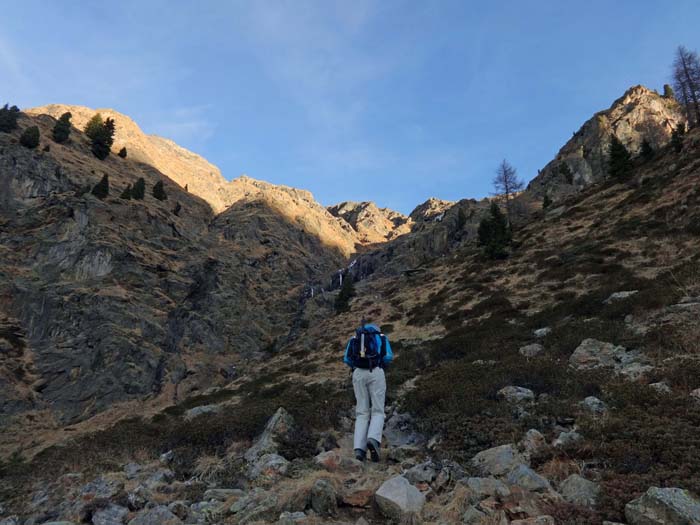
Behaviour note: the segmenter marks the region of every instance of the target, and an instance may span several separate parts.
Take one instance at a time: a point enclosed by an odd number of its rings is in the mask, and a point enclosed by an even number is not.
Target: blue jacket
[[[393,359],[393,354],[390,343],[387,336],[386,339],[386,352],[383,359],[383,364],[385,365],[390,363]],[[353,366],[348,357],[349,348],[352,338],[348,342],[346,346],[343,360],[345,364],[351,367]],[[371,324],[367,324],[365,327],[374,329],[379,332],[379,328],[375,325]],[[375,335],[377,342],[378,347],[381,347],[381,338],[379,334]]]

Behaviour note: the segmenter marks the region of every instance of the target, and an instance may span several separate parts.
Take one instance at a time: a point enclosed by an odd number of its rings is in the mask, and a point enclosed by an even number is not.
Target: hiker
[[[353,387],[356,399],[356,417],[354,437],[354,447],[355,457],[359,460],[364,461],[366,457],[366,452],[368,448],[373,462],[378,462],[380,457],[379,452],[384,422],[384,410],[386,387],[384,368],[394,357],[387,337],[374,325],[363,319],[360,327],[349,341],[345,349],[344,362],[352,368]]]

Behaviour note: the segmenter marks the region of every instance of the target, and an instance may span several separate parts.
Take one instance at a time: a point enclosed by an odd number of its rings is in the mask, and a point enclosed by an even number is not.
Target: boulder
[[[341,496],[341,500],[344,505],[352,507],[360,507],[362,508],[371,506],[374,495],[379,487],[380,482],[371,478],[364,477],[357,482],[343,489]]]
[[[240,489],[213,488],[205,491],[203,496],[203,500],[208,501],[214,500],[222,502],[234,497],[238,497],[239,498],[245,495],[244,491]]]
[[[510,522],[510,525],[557,525],[553,517],[548,515],[539,516],[523,519],[518,519]]]
[[[252,481],[262,478],[266,480],[274,480],[286,475],[289,465],[289,461],[277,454],[269,453],[260,457],[251,463],[247,476]]]
[[[270,521],[277,515],[278,496],[273,492],[264,490],[259,488],[255,488],[246,495],[238,500],[230,507],[229,511],[233,516],[233,523],[242,524],[258,521]]]
[[[700,525],[700,501],[687,491],[680,488],[663,488],[651,487],[643,495],[627,504],[625,508],[625,516],[630,525],[660,525],[664,524],[685,525]]]
[[[507,386],[497,391],[497,398],[507,402],[516,404],[521,403],[529,403],[534,402],[535,398],[534,392],[531,390],[523,387],[515,386]]]
[[[605,414],[608,410],[607,405],[603,401],[598,398],[594,396],[587,396],[579,405],[588,412],[594,415],[601,415]]]
[[[486,498],[491,497],[501,498],[509,495],[510,491],[506,484],[499,480],[490,477],[486,478],[475,477],[471,477],[460,481],[460,483],[466,486],[470,492],[470,501],[475,504]]]
[[[435,480],[441,468],[432,461],[427,461],[414,466],[406,471],[403,475],[409,482],[415,484],[426,483],[430,483]]]
[[[630,297],[638,293],[638,290],[631,290],[629,291],[621,291],[613,293],[604,301],[604,304],[610,304],[616,301],[622,300]]]
[[[700,388],[690,391],[689,396],[692,402],[700,403]]]
[[[124,522],[126,517],[129,512],[127,508],[117,505],[111,504],[106,507],[95,512],[92,517],[92,525],[122,525]]]
[[[521,487],[534,492],[544,492],[552,489],[548,480],[538,474],[528,466],[520,464],[510,470],[506,476],[506,480],[509,485]]]
[[[20,519],[18,516],[14,515],[15,516],[11,516],[1,519],[0,520],[0,525],[20,525]]]
[[[487,518],[487,515],[473,506],[470,506],[464,513],[462,517],[462,524],[467,525],[481,525],[485,523]]]
[[[529,429],[526,433],[522,440],[519,442],[518,447],[526,458],[530,458],[533,455],[535,455],[547,448],[547,443],[545,437],[540,432],[535,429]]]
[[[479,472],[483,475],[500,476],[504,475],[517,465],[528,463],[525,457],[518,452],[514,445],[510,444],[500,446],[491,448],[478,453],[472,458],[471,463],[475,468]]]
[[[600,491],[599,485],[582,477],[577,474],[573,474],[560,484],[560,493],[567,502],[580,506],[592,508],[595,507]]]
[[[316,513],[322,516],[336,516],[338,509],[337,501],[338,497],[336,491],[332,484],[327,479],[317,479],[314,483],[311,490],[311,507]]]
[[[128,525],[178,525],[183,522],[165,506],[156,506],[149,509],[142,510],[133,519],[128,522]]]
[[[257,440],[245,454],[244,457],[249,462],[253,462],[265,454],[273,454],[277,453],[281,441],[289,437],[293,430],[295,425],[292,417],[284,408],[280,407],[268,421],[263,432]]]
[[[543,345],[537,343],[533,343],[519,348],[519,353],[526,357],[534,357],[542,353],[544,349]]]
[[[362,462],[353,458],[346,457],[336,450],[319,453],[314,459],[315,463],[330,472],[359,473],[363,471],[364,466]]]
[[[420,522],[420,513],[425,503],[425,496],[403,476],[396,476],[383,483],[375,495],[375,500],[380,510],[385,517],[404,523],[416,523]]]
[[[551,327],[542,327],[544,328],[537,329],[533,331],[534,336],[537,338],[543,338],[550,334],[552,330]]]
[[[572,445],[583,440],[583,436],[577,432],[572,430],[567,432],[561,432],[557,438],[553,441],[553,446],[558,448],[565,447]]]
[[[653,388],[656,392],[663,395],[668,394],[670,394],[672,391],[670,387],[667,383],[663,382],[655,382],[657,383],[653,383],[649,384],[649,387]]]
[[[208,414],[214,414],[218,413],[222,411],[223,407],[220,405],[212,404],[214,405],[208,405],[198,406],[190,409],[186,411],[183,417],[186,421],[190,421],[197,417]]]
[[[285,511],[280,515],[276,525],[299,525],[305,523],[308,519],[307,515],[303,512],[298,511],[294,512]]]
[[[605,368],[613,370],[631,380],[638,380],[654,368],[647,364],[645,358],[639,351],[627,350],[623,347],[589,338],[584,340],[575,350],[569,359],[569,365],[576,370],[589,370],[599,368]]]
[[[414,418],[408,414],[402,413],[395,413],[387,419],[384,430],[384,441],[388,447],[398,447],[408,445],[416,445],[424,443],[426,441],[425,437],[416,430]]]

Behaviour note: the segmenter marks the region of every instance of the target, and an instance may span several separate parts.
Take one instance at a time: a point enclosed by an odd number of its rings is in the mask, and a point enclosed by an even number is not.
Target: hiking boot
[[[380,445],[375,439],[371,438],[367,440],[367,446],[371,456],[372,462],[379,462],[380,458],[379,449],[380,449]]]
[[[364,450],[360,449],[355,449],[355,458],[360,461],[364,462],[366,458],[366,453]]]

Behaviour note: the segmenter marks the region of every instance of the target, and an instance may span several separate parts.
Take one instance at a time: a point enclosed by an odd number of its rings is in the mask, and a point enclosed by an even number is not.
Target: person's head
[[[371,324],[371,320],[367,317],[363,317],[361,320],[361,327],[365,327],[366,325]]]

